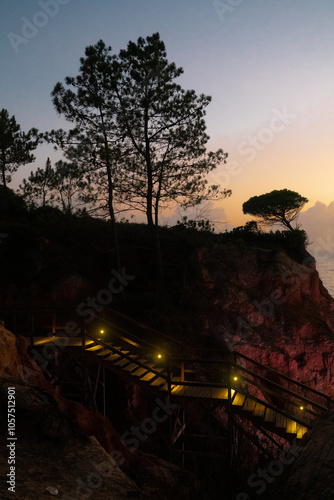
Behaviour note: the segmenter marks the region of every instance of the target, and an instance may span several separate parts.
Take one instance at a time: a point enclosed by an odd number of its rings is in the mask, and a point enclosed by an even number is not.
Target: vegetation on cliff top
[[[56,208],[46,207],[28,209],[20,197],[7,188],[5,197],[1,192],[0,201],[0,231],[2,235],[0,248],[1,258],[2,293],[9,287],[19,287],[27,293],[33,284],[49,291],[69,276],[77,275],[90,285],[90,289],[97,289],[104,284],[106,273],[117,266],[108,221],[93,218],[85,215],[79,216],[63,213]],[[246,252],[252,248],[283,249],[295,260],[301,261],[305,255],[306,233],[300,230],[291,231],[261,232],[253,222],[229,232],[215,234],[208,230],[200,230],[180,224],[173,227],[159,227],[166,280],[164,289],[173,295],[181,293],[189,278],[198,274],[198,253],[202,248],[219,247],[232,250],[236,248]],[[134,289],[155,289],[154,249],[148,225],[125,222],[118,222],[118,229],[122,264],[128,272],[137,276],[132,285]]]

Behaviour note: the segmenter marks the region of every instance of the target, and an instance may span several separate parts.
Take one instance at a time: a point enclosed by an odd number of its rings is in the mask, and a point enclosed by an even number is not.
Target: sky
[[[334,0],[24,0],[1,0],[0,7],[0,84],[1,108],[7,109],[25,131],[34,126],[43,131],[67,126],[52,106],[50,94],[55,84],[68,76],[76,76],[85,47],[103,39],[116,53],[128,43],[158,31],[166,46],[168,59],[185,70],[178,82],[185,88],[212,96],[206,117],[207,131],[210,137],[208,150],[221,148],[229,154],[227,164],[218,168],[209,180],[233,191],[231,197],[208,207],[214,209],[214,218],[226,229],[241,225],[251,218],[242,214],[242,204],[252,196],[284,188],[296,191],[309,199],[299,219],[314,245],[327,246],[334,254],[334,119]],[[33,169],[44,166],[47,157],[54,154],[46,144],[37,150],[35,164],[20,167],[10,185],[14,190]],[[172,224],[180,215],[168,213],[164,220]]]

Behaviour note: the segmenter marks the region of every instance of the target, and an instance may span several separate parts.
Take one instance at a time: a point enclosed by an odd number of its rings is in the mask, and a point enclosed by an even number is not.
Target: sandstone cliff
[[[206,331],[217,344],[242,353],[293,378],[329,395],[334,399],[334,361],[333,357],[334,337],[334,299],[330,296],[319,278],[314,260],[306,251],[300,262],[296,262],[281,249],[248,248],[244,251],[233,247],[204,250],[199,254],[200,279],[197,283],[198,289],[198,301]]]

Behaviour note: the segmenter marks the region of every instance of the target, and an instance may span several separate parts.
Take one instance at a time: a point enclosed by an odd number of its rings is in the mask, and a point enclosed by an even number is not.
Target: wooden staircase
[[[134,378],[140,383],[144,383],[151,388],[167,393],[174,400],[211,400],[220,402],[234,412],[244,416],[257,425],[289,440],[293,438],[301,439],[311,426],[314,419],[321,416],[327,410],[326,406],[281,386],[275,392],[271,387],[279,385],[230,360],[170,358],[168,353],[156,350],[155,357],[145,355],[140,348],[132,349],[130,344],[126,348],[89,337],[89,341],[86,345],[86,352],[100,359],[107,368],[121,370]],[[207,382],[199,379],[195,376],[202,373],[200,365],[207,365],[208,363],[212,366],[223,366],[225,370],[221,382]],[[261,387],[262,392],[266,392],[278,398],[289,402],[289,408],[279,408],[265,399],[251,393],[249,389]],[[295,381],[289,380],[289,384],[294,383],[315,394],[319,397],[328,401],[328,397]],[[237,356],[261,366],[261,365],[237,353]],[[186,362],[191,365],[192,369],[185,369]],[[186,380],[185,374],[189,374],[192,380]],[[289,378],[284,375],[274,372],[284,378]],[[243,376],[243,372],[247,372],[247,378]],[[257,383],[256,379],[261,379],[261,384]],[[262,385],[266,380],[268,387]],[[297,410],[291,412],[291,407]],[[268,367],[262,367],[269,371]]]
[[[255,361],[240,353],[236,352],[192,348],[151,328],[106,307],[103,316],[96,315],[94,322],[89,325],[89,330],[84,326],[78,336],[67,339],[67,347],[80,347],[83,355],[90,358],[100,366],[114,370],[154,391],[161,391],[177,402],[194,400],[220,403],[225,406],[228,413],[234,412],[259,427],[290,440],[294,438],[301,439],[317,418],[321,417],[328,409],[331,402],[329,397],[289,377]],[[16,326],[16,333],[20,333],[19,322],[28,315],[24,323],[25,335],[29,337],[31,348],[41,348],[51,344],[61,345],[66,335],[57,321],[57,314],[63,326],[65,317],[73,318],[75,311],[53,310],[29,311],[11,312]],[[36,337],[36,332],[48,331],[38,324],[38,314],[42,314],[44,325],[48,314],[52,320],[47,320],[52,327],[52,332],[46,337]],[[104,328],[104,340],[100,339],[99,328]]]

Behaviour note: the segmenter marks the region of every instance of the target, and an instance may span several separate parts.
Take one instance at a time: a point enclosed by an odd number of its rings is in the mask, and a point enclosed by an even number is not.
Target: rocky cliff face
[[[220,247],[216,249],[204,250],[199,255],[201,274],[198,306],[202,312],[207,332],[218,344],[240,352],[291,377],[323,392],[334,398],[334,360],[332,355],[334,342],[334,299],[330,296],[319,278],[314,260],[306,251],[299,262],[294,261],[283,250],[254,248],[250,249],[224,248]]]

